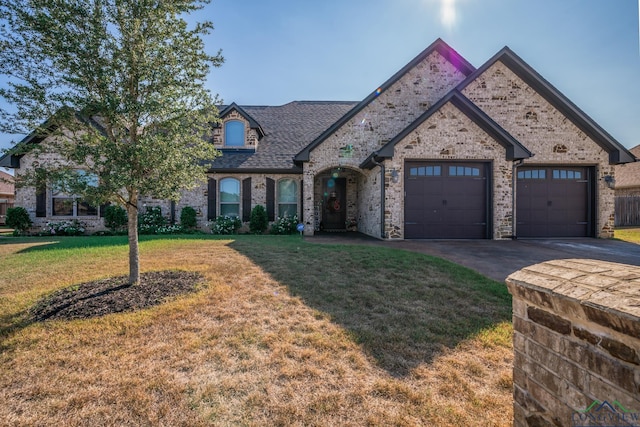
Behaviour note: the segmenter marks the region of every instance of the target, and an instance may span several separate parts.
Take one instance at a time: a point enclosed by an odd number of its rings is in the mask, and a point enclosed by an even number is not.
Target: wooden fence
[[[615,199],[615,226],[640,226],[640,196],[617,196]]]

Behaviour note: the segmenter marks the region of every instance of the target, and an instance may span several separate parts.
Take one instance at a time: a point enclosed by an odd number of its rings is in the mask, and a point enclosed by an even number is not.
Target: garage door
[[[516,221],[517,225],[516,231],[517,237],[587,237],[592,235],[592,221],[590,197],[591,167],[571,167],[557,166],[555,167],[519,167],[517,175]]]
[[[487,205],[489,163],[410,162],[405,164],[405,238],[487,238],[489,233]]]

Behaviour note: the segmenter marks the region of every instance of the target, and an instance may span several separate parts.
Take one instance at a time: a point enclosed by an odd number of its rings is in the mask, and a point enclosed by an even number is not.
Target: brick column
[[[508,277],[506,283],[513,298],[514,356],[514,426],[640,426],[640,267],[599,261],[571,259],[550,261],[525,268]]]

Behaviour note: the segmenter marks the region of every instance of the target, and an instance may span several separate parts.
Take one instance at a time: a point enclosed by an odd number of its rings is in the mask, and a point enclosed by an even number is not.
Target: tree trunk
[[[139,284],[140,280],[139,261],[138,234],[138,220],[137,197],[130,199],[128,206],[127,204],[128,226],[129,256],[129,284],[134,285]]]

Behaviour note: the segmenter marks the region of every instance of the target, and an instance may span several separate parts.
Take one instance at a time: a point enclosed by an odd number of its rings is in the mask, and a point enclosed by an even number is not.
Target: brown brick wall
[[[598,203],[596,208],[597,220],[597,236],[605,238],[613,237],[614,191],[605,184],[603,177],[607,175],[615,175],[614,166],[609,165],[608,153],[579,129],[570,121],[502,63],[498,61],[462,90],[466,96],[533,153],[533,157],[525,161],[526,165],[535,164],[543,165],[566,164],[596,166],[596,191]]]
[[[383,146],[465,78],[462,74],[441,55],[436,50],[376,98],[353,118],[317,147],[310,152],[310,160],[304,164],[305,200],[304,221],[313,224],[314,206],[317,202],[314,198],[314,178],[321,173],[339,167],[349,168],[359,171],[359,165],[374,151]],[[359,206],[359,231],[380,238],[380,172],[378,167],[371,171],[362,171],[358,181],[357,206]],[[352,144],[354,149],[352,156],[347,158],[341,156],[340,148]],[[397,230],[392,233],[396,237],[400,236]],[[356,194],[348,194],[348,197],[356,197]],[[312,230],[306,230],[311,235]]]
[[[570,426],[575,418],[594,401],[618,402],[634,414],[640,415],[640,302],[640,267],[590,260],[555,260],[525,268],[507,278],[507,285],[513,297],[514,353],[514,426],[546,425]]]

